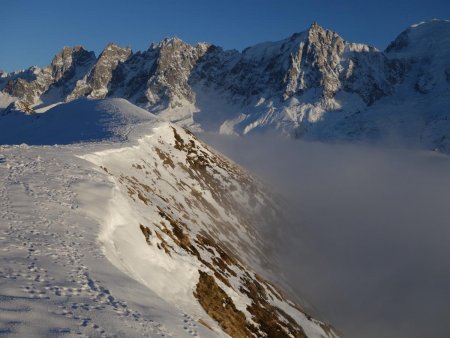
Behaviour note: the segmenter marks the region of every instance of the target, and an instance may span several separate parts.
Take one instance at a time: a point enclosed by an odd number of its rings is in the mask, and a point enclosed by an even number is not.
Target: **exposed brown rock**
[[[154,149],[161,160],[163,161],[163,165],[168,166],[170,166],[173,170],[175,167],[175,165],[170,156],[170,155],[160,149],[156,147]]]
[[[258,220],[258,216],[251,219],[246,218],[246,206],[242,206],[232,195],[232,187],[250,192],[249,196],[260,194],[261,198],[266,198],[252,178],[243,170],[217,155],[207,152],[204,146],[174,129],[175,149],[160,148],[155,147],[155,161],[150,164],[142,160],[145,166],[137,163],[130,165],[135,169],[141,170],[138,177],[121,175],[117,178],[135,202],[143,203],[158,214],[150,227],[139,225],[147,243],[152,243],[171,257],[178,254],[194,256],[201,265],[200,277],[194,295],[211,318],[218,322],[224,331],[233,337],[291,337],[302,338],[306,336],[299,324],[285,312],[270,303],[276,299],[297,309],[309,319],[315,321],[299,307],[288,301],[280,291],[262,277],[253,273],[234,253],[235,244],[243,253],[250,246],[240,245],[230,241],[244,233],[251,238],[258,238],[254,225]],[[191,177],[185,180],[168,180],[156,169],[159,164],[159,169],[170,175],[175,165],[172,154],[177,150],[186,153],[185,163],[177,162],[177,166]],[[247,319],[243,311],[238,310],[226,291],[231,290],[250,300],[247,310],[251,317]],[[182,192],[183,202],[161,190],[156,181],[163,180],[176,191]],[[236,217],[239,223],[229,223],[220,217],[216,204],[222,206],[225,212]],[[215,202],[208,201],[203,195],[202,191],[207,191]],[[204,219],[199,221],[199,212],[210,217],[210,222]],[[228,236],[230,242],[217,240],[221,235]],[[246,253],[261,256],[261,252],[254,250]],[[203,228],[199,233],[194,233],[190,227],[194,229]],[[148,168],[149,172],[144,178],[144,168]],[[222,170],[228,172],[224,177]],[[332,333],[332,329],[324,324]]]
[[[198,322],[207,328],[212,331],[214,331],[210,325],[204,320],[200,318],[198,321]]]
[[[245,315],[237,309],[232,300],[217,284],[214,278],[203,271],[199,271],[200,276],[194,295],[198,300],[201,305],[211,318],[217,321],[224,331],[232,337],[253,337],[252,332],[255,328],[250,329],[251,326],[247,323]]]
[[[140,223],[140,228],[145,238],[147,243],[150,244],[150,242],[149,237],[151,236],[151,232],[150,228],[145,226],[141,224]]]
[[[173,248],[169,245],[167,243],[160,233],[157,231],[155,231],[155,233],[157,237],[160,241],[160,243],[157,243],[157,247],[160,249],[163,249],[170,257],[171,255],[171,251],[173,251]]]
[[[267,337],[282,338],[287,338],[293,336],[297,338],[307,338],[302,328],[288,315],[280,309],[272,305],[268,301],[267,294],[265,289],[261,283],[256,278],[252,279],[248,274],[243,279],[244,287],[241,287],[240,291],[246,294],[252,301],[252,304],[246,308],[252,315],[254,321],[259,324],[259,331],[263,332]]]

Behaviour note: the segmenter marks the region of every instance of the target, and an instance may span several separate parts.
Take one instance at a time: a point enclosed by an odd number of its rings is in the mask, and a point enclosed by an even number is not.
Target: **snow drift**
[[[80,99],[69,103],[57,105],[44,113],[25,114],[19,111],[7,111],[0,116],[1,131],[0,144],[19,144],[23,143],[37,145],[66,144],[107,140],[112,141],[124,141],[131,130],[139,124],[155,120],[152,114],[134,105],[123,99],[114,99],[103,101],[97,101],[85,99]]]
[[[27,258],[34,262],[29,269],[46,272],[36,276],[32,285],[24,288],[23,295],[42,295],[24,302],[34,312],[40,305],[55,309],[65,297],[70,297],[73,305],[71,310],[64,306],[67,321],[55,321],[55,327],[45,329],[32,315],[16,326],[3,322],[9,333],[28,334],[27,328],[39,326],[40,335],[62,332],[113,335],[123,332],[117,328],[118,323],[108,324],[118,318],[127,325],[126,335],[148,334],[145,328],[169,336],[191,335],[222,336],[337,337],[334,329],[329,325],[312,317],[301,304],[282,290],[283,282],[270,258],[271,247],[263,239],[266,232],[283,218],[275,201],[262,185],[245,170],[206,146],[187,130],[157,119],[151,114],[121,99],[91,100],[82,99],[54,107],[47,112],[21,116],[19,112],[11,112],[1,117],[9,123],[0,124],[5,140],[22,145],[3,146],[5,167],[1,169],[5,185],[1,192],[7,202],[2,210],[4,238],[9,249],[4,251],[4,258],[10,262],[17,261],[21,251],[13,243],[24,232],[32,234],[26,236],[25,243],[31,241]],[[15,307],[23,293],[14,286],[15,281],[24,279],[14,262],[0,276],[7,292],[8,307]],[[47,227],[63,234],[58,245],[53,245]],[[79,323],[86,311],[94,312],[94,316]],[[66,271],[73,264],[66,281],[57,270]],[[183,327],[175,322],[180,313],[184,314]],[[68,261],[57,257],[67,251]],[[13,224],[13,219],[18,219],[19,234]],[[47,252],[46,245],[62,253]],[[39,241],[41,232],[45,232],[45,243]],[[20,207],[25,200],[31,210]],[[122,281],[133,279],[129,288]],[[64,230],[70,240],[68,244],[64,239]],[[78,238],[77,232],[90,233]],[[22,127],[18,134],[9,131]],[[85,253],[83,247],[89,242],[89,249]],[[35,226],[32,214],[39,219]],[[92,305],[100,300],[101,308]],[[133,317],[140,325],[130,323]]]

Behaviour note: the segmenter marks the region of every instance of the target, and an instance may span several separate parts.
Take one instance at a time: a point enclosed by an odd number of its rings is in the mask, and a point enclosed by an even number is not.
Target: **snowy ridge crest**
[[[241,168],[211,151],[186,130],[164,123],[154,127],[151,135],[141,138],[137,146],[90,154],[82,157],[95,164],[114,183],[115,189],[110,205],[110,214],[101,237],[108,258],[120,269],[145,285],[168,302],[173,302],[182,310],[216,333],[223,332],[233,337],[273,336],[288,337],[337,337],[332,327],[313,318],[298,305],[288,300],[282,291],[254,271],[270,265],[265,253],[267,249],[261,239],[260,232],[265,230],[262,225],[275,222],[279,215],[275,204],[259,183]]]
[[[54,322],[65,327],[54,329],[39,322],[36,316],[25,316],[24,322],[13,327],[7,323],[8,331],[30,336],[30,328],[37,329],[41,337],[56,332],[112,335],[126,331],[127,336],[147,335],[157,332],[169,336],[192,335],[246,337],[338,337],[332,327],[308,314],[297,299],[295,303],[282,288],[285,282],[277,277],[277,267],[272,261],[271,246],[264,240],[277,224],[285,224],[277,203],[259,182],[243,169],[206,146],[188,130],[162,120],[125,100],[115,99],[80,99],[58,105],[43,113],[24,114],[13,109],[3,116],[4,126],[22,125],[23,132],[0,133],[0,141],[11,145],[1,147],[0,171],[5,183],[0,190],[0,195],[7,203],[0,205],[0,213],[19,228],[20,246],[13,240],[4,253],[8,258],[6,268],[0,268],[0,285],[12,295],[2,299],[10,306],[23,302],[33,310],[45,305],[52,313],[63,307],[65,319]],[[24,274],[19,261],[23,250],[27,250],[33,277]],[[24,277],[34,279],[22,291],[17,289]],[[17,229],[12,224],[5,233],[13,237]],[[185,313],[182,326],[173,321]],[[0,324],[4,322],[4,310],[0,309]],[[156,325],[155,318],[166,325]],[[71,303],[60,296],[71,297]],[[29,302],[24,294],[33,296]],[[17,205],[12,201],[23,201]]]

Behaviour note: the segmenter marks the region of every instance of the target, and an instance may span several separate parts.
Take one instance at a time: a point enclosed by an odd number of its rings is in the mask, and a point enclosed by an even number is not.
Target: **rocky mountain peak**
[[[109,42],[103,50],[99,57],[108,55],[117,54],[130,55],[132,51],[131,52],[131,48],[127,47],[121,47],[115,43],[113,42]]]
[[[296,35],[298,39],[296,50],[290,53],[289,68],[284,78],[286,85],[283,95],[285,100],[295,94],[302,93],[306,90],[312,88],[321,88],[323,97],[332,98],[336,92],[340,88],[339,77],[339,65],[345,46],[345,41],[336,33],[323,28],[314,22],[306,33]]]
[[[310,26],[307,31],[309,35],[319,33],[328,31],[327,29],[321,26],[316,22],[314,21]]]
[[[332,47],[337,45],[343,49],[343,46],[345,42],[336,32],[326,29],[320,26],[315,22],[308,28],[308,39],[311,44],[318,44],[322,46],[328,45]]]
[[[31,107],[42,102],[48,102],[47,97],[57,97],[65,95],[72,90],[74,84],[96,60],[94,52],[90,52],[86,50],[81,46],[69,47],[66,46],[59,52],[54,57],[50,65],[42,69],[37,67],[32,67],[25,71],[10,74],[3,91],[12,96],[22,101],[22,106],[27,106]]]
[[[205,52],[211,48],[217,47],[209,43],[204,42],[200,42],[196,44],[195,48],[198,50]]]
[[[94,66],[88,73],[83,80],[77,82],[76,86],[72,93],[69,95],[68,100],[74,99],[78,97],[86,96],[97,99],[106,97],[108,93],[114,73],[119,64],[125,62],[132,54],[131,48],[123,48],[114,43],[109,43],[100,54]]]
[[[123,48],[113,43],[108,44],[98,58],[80,46],[64,48],[46,68],[3,74],[0,79],[0,90],[7,94],[4,102],[19,99],[32,108],[83,97],[93,98],[116,97],[124,98],[154,113],[162,112],[171,118],[176,115],[178,121],[203,129],[211,125],[235,133],[247,133],[254,129],[262,129],[269,125],[289,135],[305,135],[307,129],[332,111],[342,111],[350,114],[367,110],[389,96],[399,96],[399,102],[406,102],[405,95],[448,95],[450,84],[450,21],[434,20],[412,26],[399,35],[384,52],[363,44],[347,42],[335,32],[321,26],[315,22],[306,30],[279,41],[261,43],[247,48],[242,51],[228,50],[204,43],[193,46],[175,37],[165,39],[143,52],[132,53],[131,48]],[[215,120],[216,116],[198,118],[191,111],[208,111],[211,100],[208,96],[210,92],[217,95],[238,117],[222,116],[212,123],[203,121]],[[181,116],[165,110],[183,106]]]
[[[206,53],[207,49],[206,45],[198,45],[194,47],[187,43],[177,38],[167,38],[152,48],[158,51],[158,56],[154,64],[150,78],[147,83],[146,98],[150,105],[156,105],[161,108],[169,106],[173,107],[181,105],[183,101],[194,102],[195,96],[193,91],[188,83],[191,72],[198,60]]]
[[[186,43],[177,37],[166,37],[158,43],[156,44],[151,44],[155,47],[154,48],[158,49],[170,46],[183,45],[187,45],[187,43]]]
[[[95,53],[87,51],[81,46],[69,47],[65,46],[53,59],[50,66],[53,78],[55,82],[59,81],[64,77],[62,76],[72,75],[76,67],[86,65],[86,64],[95,60]],[[67,72],[72,74],[66,74]]]

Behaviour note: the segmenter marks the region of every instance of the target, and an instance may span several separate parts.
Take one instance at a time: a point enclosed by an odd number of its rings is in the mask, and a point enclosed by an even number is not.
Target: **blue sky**
[[[450,0],[419,1],[415,0],[311,0],[307,1],[291,0],[126,0],[119,1],[113,0],[42,0],[38,1],[16,0],[0,0],[0,10],[2,17],[0,24],[0,33],[2,48],[0,55],[0,69],[10,71],[34,65],[44,66],[50,62],[55,53],[63,47],[80,44],[98,54],[109,41],[138,50],[146,49],[151,42],[156,42],[167,36],[176,36],[190,43],[205,41],[220,45],[228,49],[242,49],[255,43],[285,38],[293,33],[305,30],[314,21],[337,32],[348,41],[368,43],[382,49],[403,30],[413,23],[434,18],[450,19]]]

